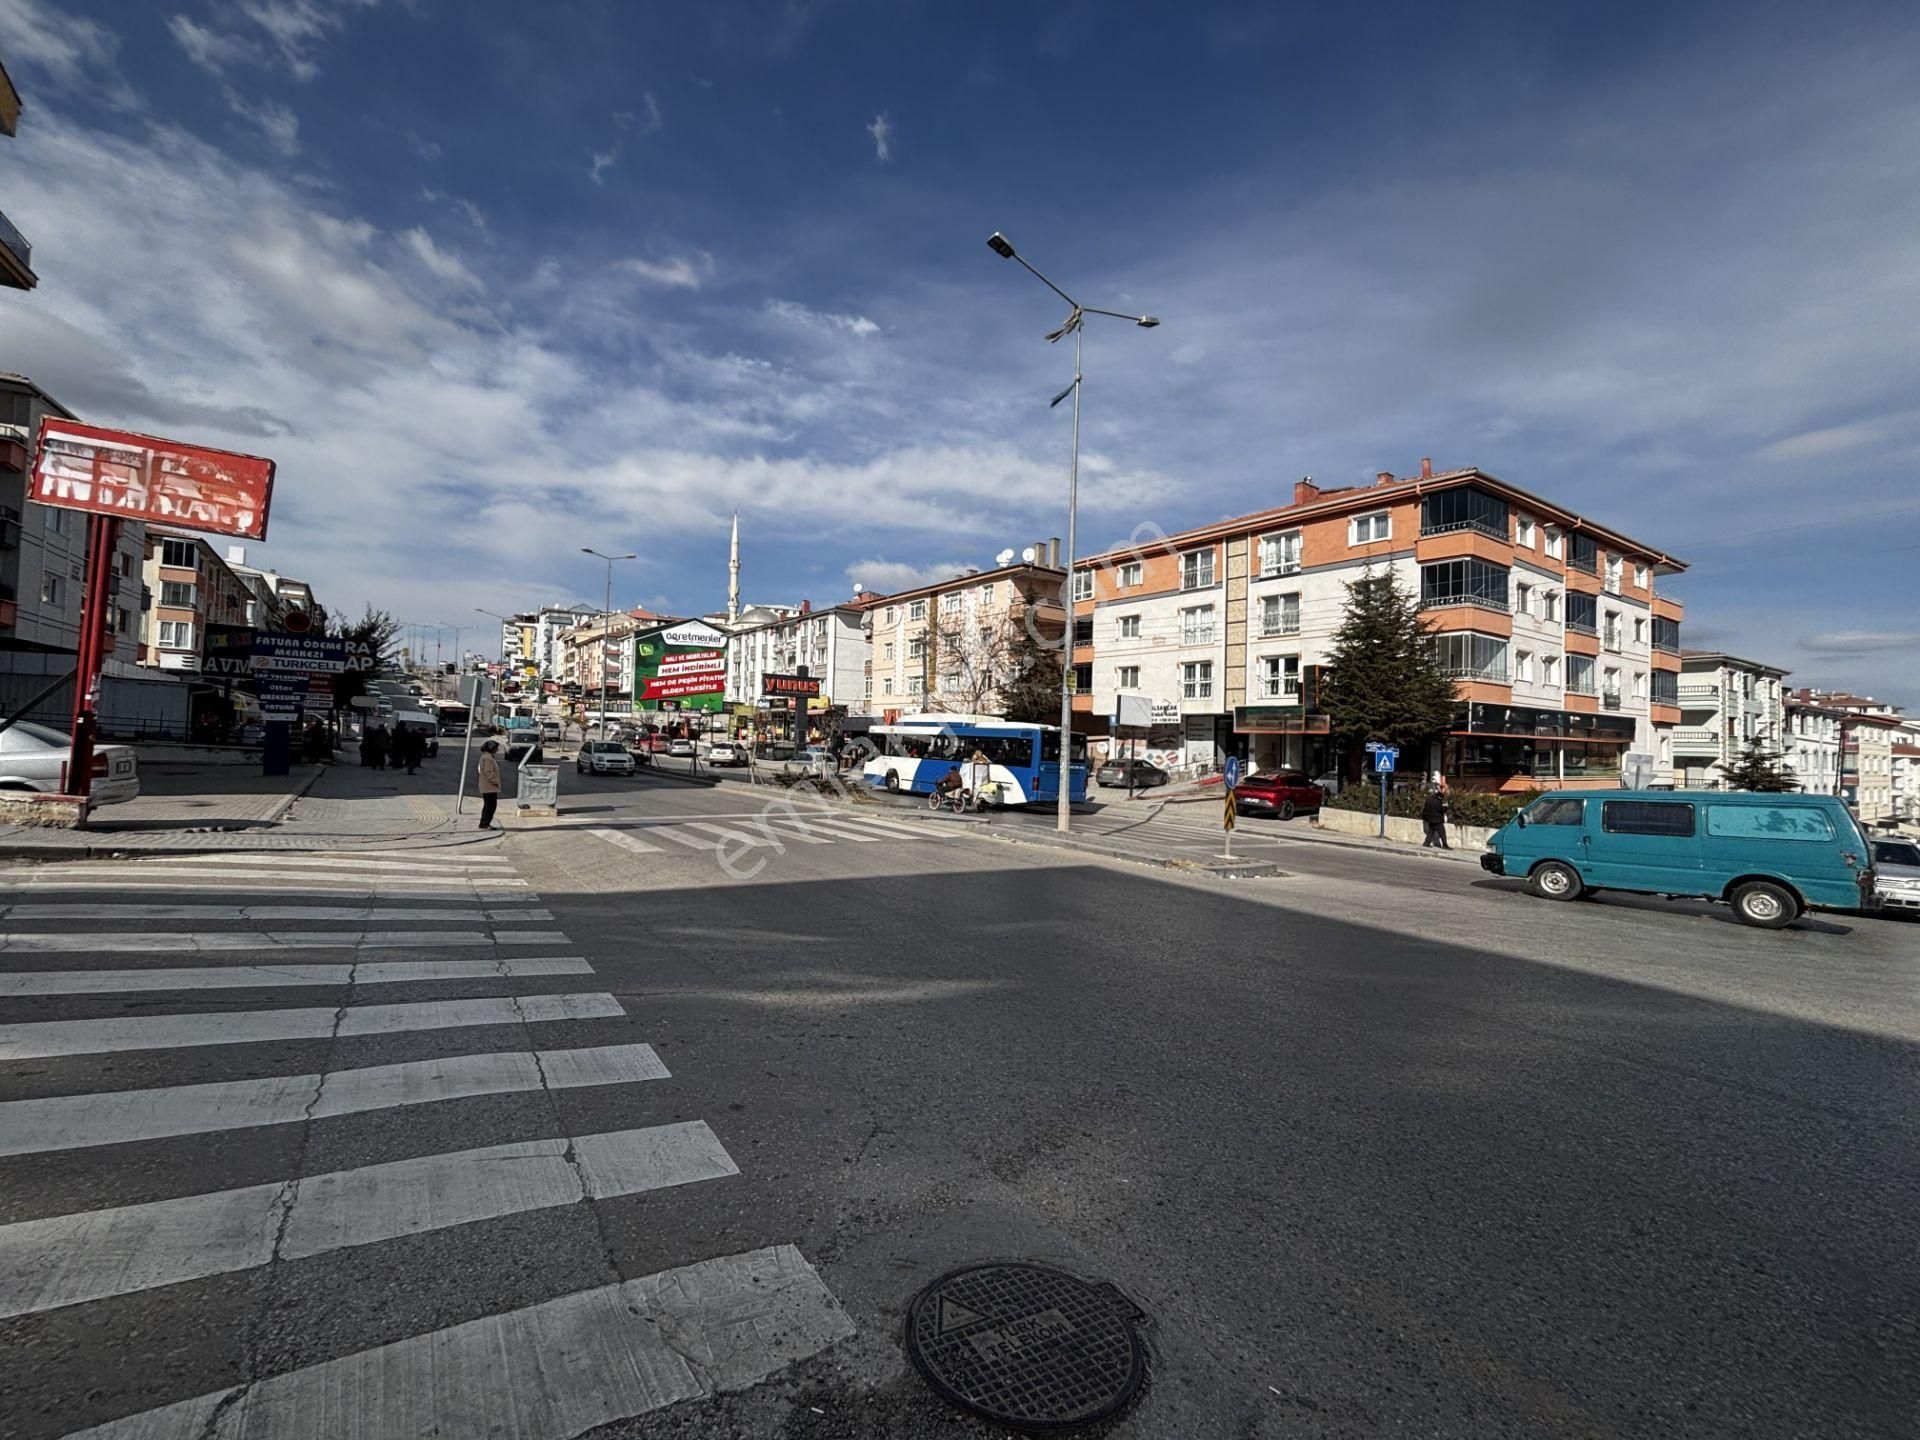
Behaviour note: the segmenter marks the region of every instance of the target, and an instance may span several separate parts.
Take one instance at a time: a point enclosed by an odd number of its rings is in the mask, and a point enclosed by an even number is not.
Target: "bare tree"
[[[964,713],[992,713],[992,705],[1013,672],[1017,622],[1006,616],[984,626],[963,615],[942,618],[930,631],[923,654],[928,708]]]

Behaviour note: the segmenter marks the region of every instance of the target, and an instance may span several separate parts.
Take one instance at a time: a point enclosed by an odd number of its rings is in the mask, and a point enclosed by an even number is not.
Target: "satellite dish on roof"
[[[1020,552],[1020,558],[1023,563],[1032,564],[1036,562],[1037,548],[1032,546],[1023,548]]]
[[[858,582],[854,582],[852,589],[853,594],[857,596],[864,592],[864,585]]]
[[[1005,548],[996,555],[995,560],[997,566],[1005,566],[1011,564],[1016,552],[1011,548]]]

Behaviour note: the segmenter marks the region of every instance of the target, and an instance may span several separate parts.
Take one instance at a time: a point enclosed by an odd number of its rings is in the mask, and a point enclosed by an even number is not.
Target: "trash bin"
[[[522,811],[554,813],[557,805],[559,765],[522,763],[517,769],[516,802]]]

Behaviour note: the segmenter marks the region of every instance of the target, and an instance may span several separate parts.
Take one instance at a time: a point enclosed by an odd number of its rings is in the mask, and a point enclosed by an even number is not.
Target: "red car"
[[[1235,807],[1238,814],[1273,816],[1285,821],[1298,813],[1318,813],[1325,795],[1322,789],[1299,771],[1277,770],[1247,777],[1234,789]]]

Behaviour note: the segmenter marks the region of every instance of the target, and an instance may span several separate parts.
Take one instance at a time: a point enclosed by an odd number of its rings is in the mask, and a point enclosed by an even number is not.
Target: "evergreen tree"
[[[1001,711],[1009,720],[1058,726],[1062,675],[1062,652],[1058,641],[1041,635],[1022,617],[1009,617],[1007,624],[1007,678],[1000,687]]]
[[[1415,597],[1390,569],[1383,574],[1368,574],[1349,585],[1345,615],[1331,645],[1322,702],[1329,715],[1332,738],[1347,752],[1371,740],[1398,745],[1414,763],[1407,768],[1425,769],[1425,746],[1450,728],[1458,705],[1454,687],[1436,657]]]
[[[1728,789],[1758,792],[1787,792],[1795,790],[1798,782],[1790,765],[1786,764],[1782,755],[1768,749],[1758,736],[1749,740],[1739,758],[1723,766]]]
[[[385,610],[377,610],[369,603],[361,620],[351,624],[331,620],[327,627],[330,637],[347,641],[350,655],[359,654],[372,657],[372,668],[352,667],[334,676],[332,682],[335,708],[344,708],[355,698],[366,693],[370,679],[398,669],[397,642],[403,626]]]

